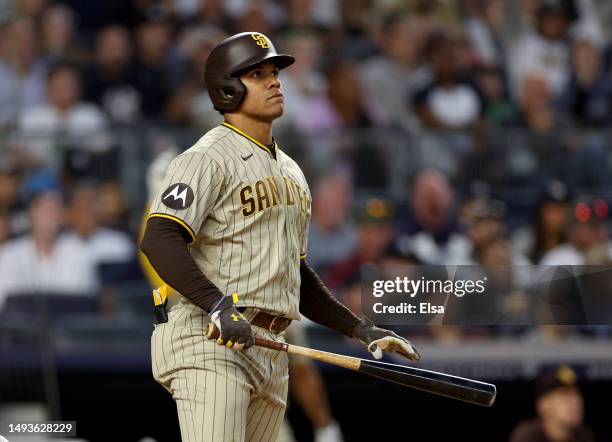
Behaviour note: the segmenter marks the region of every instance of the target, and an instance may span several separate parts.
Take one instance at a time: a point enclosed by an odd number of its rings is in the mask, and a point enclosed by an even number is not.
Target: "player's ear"
[[[222,95],[224,99],[230,100],[234,98],[234,91],[227,89],[221,89],[219,90]]]

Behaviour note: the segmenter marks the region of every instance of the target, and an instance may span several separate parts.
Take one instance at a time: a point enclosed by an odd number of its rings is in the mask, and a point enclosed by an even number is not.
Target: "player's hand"
[[[420,360],[420,355],[408,340],[398,335],[392,331],[376,327],[374,323],[369,319],[364,317],[361,322],[357,324],[353,332],[353,336],[361,341],[368,349],[376,359],[381,359],[383,355],[383,351],[397,353],[411,360]]]
[[[246,319],[236,308],[233,304],[232,298],[228,297],[221,302],[221,303],[211,314],[211,320],[219,331],[220,335],[216,342],[220,345],[224,345],[229,348],[239,351],[246,349],[254,345],[254,339],[250,323]]]

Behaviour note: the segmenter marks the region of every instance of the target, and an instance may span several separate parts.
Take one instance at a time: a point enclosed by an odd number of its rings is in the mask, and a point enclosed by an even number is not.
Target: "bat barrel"
[[[359,372],[423,391],[483,406],[490,407],[495,401],[497,392],[495,385],[470,379],[417,368],[371,361],[362,360]]]

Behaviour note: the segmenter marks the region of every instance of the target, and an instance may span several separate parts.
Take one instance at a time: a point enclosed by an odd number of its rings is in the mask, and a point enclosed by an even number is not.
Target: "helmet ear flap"
[[[215,87],[209,90],[209,94],[216,96],[212,100],[215,109],[219,111],[228,112],[234,110],[241,102],[246,92],[246,88],[239,79],[233,78],[225,78],[220,81],[217,81]]]

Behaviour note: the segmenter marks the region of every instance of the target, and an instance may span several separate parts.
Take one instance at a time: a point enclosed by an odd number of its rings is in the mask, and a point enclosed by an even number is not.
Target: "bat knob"
[[[219,338],[220,334],[219,330],[217,328],[214,323],[210,322],[207,327],[207,330],[206,337],[211,340],[215,340]]]

